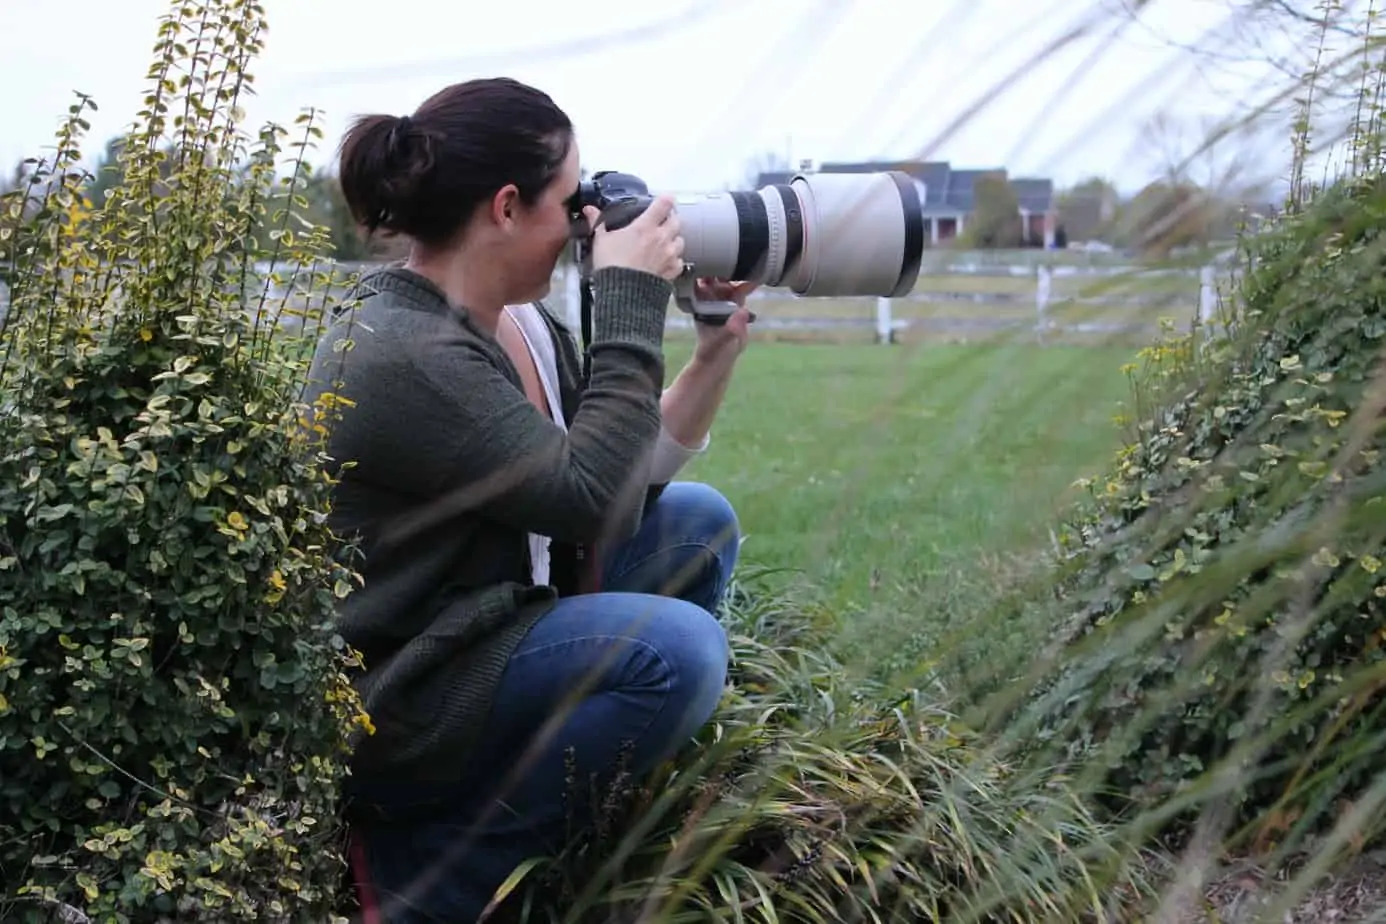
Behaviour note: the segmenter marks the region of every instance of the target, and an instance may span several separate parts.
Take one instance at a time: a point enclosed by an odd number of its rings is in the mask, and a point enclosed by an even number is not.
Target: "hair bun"
[[[413,124],[410,116],[404,115],[396,118],[390,133],[389,144],[392,154],[401,158],[407,153],[411,130]]]

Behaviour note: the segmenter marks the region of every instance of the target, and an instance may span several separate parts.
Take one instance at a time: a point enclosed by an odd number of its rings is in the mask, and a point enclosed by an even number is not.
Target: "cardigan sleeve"
[[[580,376],[578,346],[572,331],[546,302],[539,301],[532,304],[544,321],[554,349],[552,359],[554,363],[566,426],[579,402],[578,380]],[[698,446],[688,447],[678,441],[661,425],[650,463],[649,483],[654,487],[671,482],[689,461],[705,452],[710,442],[710,436],[706,434]]]
[[[663,378],[662,336],[671,286],[659,276],[611,267],[596,273],[592,377],[566,433],[534,406],[516,384],[500,349],[462,324],[443,324],[392,345],[402,353],[388,359],[389,376],[376,373],[356,385],[371,390],[359,404],[377,409],[369,421],[358,420],[353,458],[364,464],[361,477],[429,498],[400,528],[433,527],[454,518],[480,515],[515,528],[571,542],[631,534],[639,525],[653,448],[660,428],[659,396]]]
[[[688,447],[678,441],[661,425],[651,458],[649,479],[651,484],[665,484],[673,480],[686,464],[694,458],[705,452],[710,442],[710,434],[706,434],[697,447]]]

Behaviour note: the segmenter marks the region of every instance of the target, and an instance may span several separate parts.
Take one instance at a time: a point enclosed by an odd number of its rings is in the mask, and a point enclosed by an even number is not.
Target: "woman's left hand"
[[[747,296],[759,286],[759,282],[734,282],[722,279],[700,278],[695,281],[696,298],[700,301],[732,302],[738,306],[722,325],[718,325],[695,322],[698,341],[695,351],[695,359],[706,362],[726,361],[733,360],[744,350],[749,338],[749,326],[755,315],[746,308]]]

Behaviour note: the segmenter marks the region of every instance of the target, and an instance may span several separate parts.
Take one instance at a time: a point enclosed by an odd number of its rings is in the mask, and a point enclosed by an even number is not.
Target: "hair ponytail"
[[[381,229],[398,232],[402,202],[408,202],[407,177],[414,173],[409,162],[409,119],[382,114],[357,117],[344,137],[340,149],[340,179],[343,195],[353,219],[371,233]]]

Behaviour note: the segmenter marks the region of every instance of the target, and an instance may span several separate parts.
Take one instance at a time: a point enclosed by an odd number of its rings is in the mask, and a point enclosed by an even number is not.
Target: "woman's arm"
[[[698,343],[692,358],[661,397],[663,425],[651,473],[651,484],[668,483],[692,457],[705,450],[713,421],[724,400],[738,359],[747,343],[752,315],[744,306],[748,295],[757,287],[757,283],[734,283],[723,280],[703,279],[696,282],[699,299],[734,302],[738,307],[722,325],[696,324]]]
[[[506,361],[499,347],[460,325],[449,334],[407,339],[405,356],[388,355],[391,348],[358,334],[347,365],[364,361],[387,367],[404,382],[378,369],[349,378],[340,391],[357,405],[344,414],[357,438],[346,440],[345,458],[359,462],[356,477],[429,498],[406,528],[421,528],[463,514],[478,514],[563,541],[588,541],[602,535],[631,533],[639,526],[640,502],[648,485],[648,462],[660,425],[659,395],[663,378],[662,340],[671,284],[654,274],[612,267],[595,272],[591,382],[566,434],[534,406],[502,369]]]
[[[675,441],[686,447],[698,446],[704,443],[729,386],[737,357],[729,351],[704,358],[695,354],[665,391],[660,402],[664,426]]]
[[[695,357],[683,369],[661,398],[661,410],[663,421],[650,466],[649,481],[652,485],[666,484],[674,479],[678,473],[691,459],[705,451],[709,443],[712,423],[728,389],[735,362],[734,358],[706,361]]]

